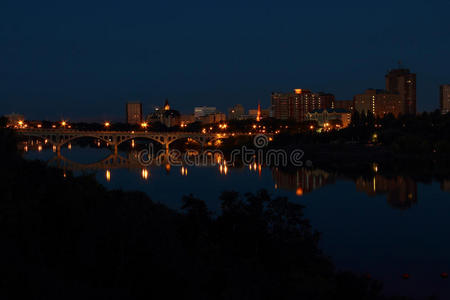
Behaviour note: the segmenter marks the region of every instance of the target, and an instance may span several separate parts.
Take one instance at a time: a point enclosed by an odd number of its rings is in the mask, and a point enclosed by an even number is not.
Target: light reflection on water
[[[450,298],[449,280],[440,279],[441,272],[450,272],[450,219],[448,215],[450,208],[450,182],[424,184],[403,176],[384,177],[380,174],[378,165],[373,166],[375,173],[370,177],[361,176],[351,180],[322,170],[297,169],[289,172],[274,168],[272,169],[256,164],[240,168],[227,167],[219,158],[218,165],[207,167],[178,167],[167,165],[146,167],[129,163],[131,153],[120,153],[121,162],[113,161],[108,165],[105,161],[112,153],[106,148],[80,148],[74,145],[61,150],[61,154],[67,161],[62,165],[66,166],[65,173],[72,170],[77,175],[88,172],[94,173],[99,181],[110,189],[139,190],[145,192],[154,201],[163,203],[172,208],[180,209],[182,196],[191,193],[205,201],[212,211],[220,211],[219,194],[225,190],[234,190],[242,193],[253,192],[263,188],[278,196],[287,196],[291,200],[306,206],[305,213],[314,227],[322,233],[321,246],[325,253],[331,256],[338,268],[369,274],[374,278],[382,280],[387,292],[417,296],[440,295],[443,299]],[[54,162],[55,153],[47,147],[35,149],[29,145],[25,154],[27,158]],[[401,278],[402,273],[409,273],[411,277],[408,281]],[[83,168],[86,164],[92,167]]]

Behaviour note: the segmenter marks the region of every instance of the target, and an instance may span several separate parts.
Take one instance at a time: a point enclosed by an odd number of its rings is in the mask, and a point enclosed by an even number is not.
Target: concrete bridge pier
[[[165,154],[168,155],[169,153],[169,143],[166,142],[164,145],[165,149]]]

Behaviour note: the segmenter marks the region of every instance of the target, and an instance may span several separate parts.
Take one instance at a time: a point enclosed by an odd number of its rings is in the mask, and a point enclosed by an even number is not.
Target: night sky
[[[127,100],[141,100],[148,113],[154,105],[161,105],[167,97],[174,108],[186,113],[193,111],[193,106],[206,105],[215,106],[224,111],[233,104],[242,103],[247,109],[256,107],[259,98],[263,107],[269,107],[271,91],[289,91],[295,88],[303,88],[334,93],[338,99],[349,99],[368,88],[384,88],[384,75],[388,69],[397,67],[399,61],[417,74],[418,92],[418,111],[438,109],[440,84],[450,83],[450,1],[242,1],[18,1],[0,0],[0,115],[14,112],[26,114],[27,119],[116,120],[124,120],[124,105]]]

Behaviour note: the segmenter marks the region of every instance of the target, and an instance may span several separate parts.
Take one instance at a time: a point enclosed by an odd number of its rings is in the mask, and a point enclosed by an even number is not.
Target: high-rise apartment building
[[[403,107],[403,114],[416,114],[416,74],[411,73],[409,69],[394,69],[389,72],[385,77],[386,81],[386,91],[392,93],[398,94],[400,95]]]
[[[128,124],[139,124],[142,122],[143,114],[143,108],[142,103],[138,102],[128,102],[126,105],[126,120]]]
[[[337,109],[343,109],[351,111],[353,111],[353,107],[354,101],[352,100],[335,100],[332,108]]]
[[[401,95],[392,93],[382,90],[369,89],[363,94],[359,94],[354,96],[354,110],[363,113],[372,112],[374,116],[382,117],[387,114],[391,113],[396,116],[403,113],[404,108],[402,99]]]
[[[272,116],[277,119],[284,120],[293,120],[299,122],[306,120],[306,114],[316,109],[326,109],[332,107],[334,100],[334,95],[323,93],[313,93],[309,90],[301,89],[295,89],[293,93],[272,93],[271,102],[272,100]]]
[[[445,84],[447,85],[441,85],[440,90],[440,109],[442,114],[445,114],[450,113],[450,84]]]

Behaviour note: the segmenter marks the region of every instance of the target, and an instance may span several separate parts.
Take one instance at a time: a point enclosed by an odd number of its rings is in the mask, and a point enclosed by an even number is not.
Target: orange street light
[[[148,123],[147,122],[143,122],[142,124],[141,122],[141,127],[145,129],[148,127]]]
[[[110,123],[110,122],[106,122],[105,121],[104,126],[108,128],[108,126],[109,128],[111,124]]]

